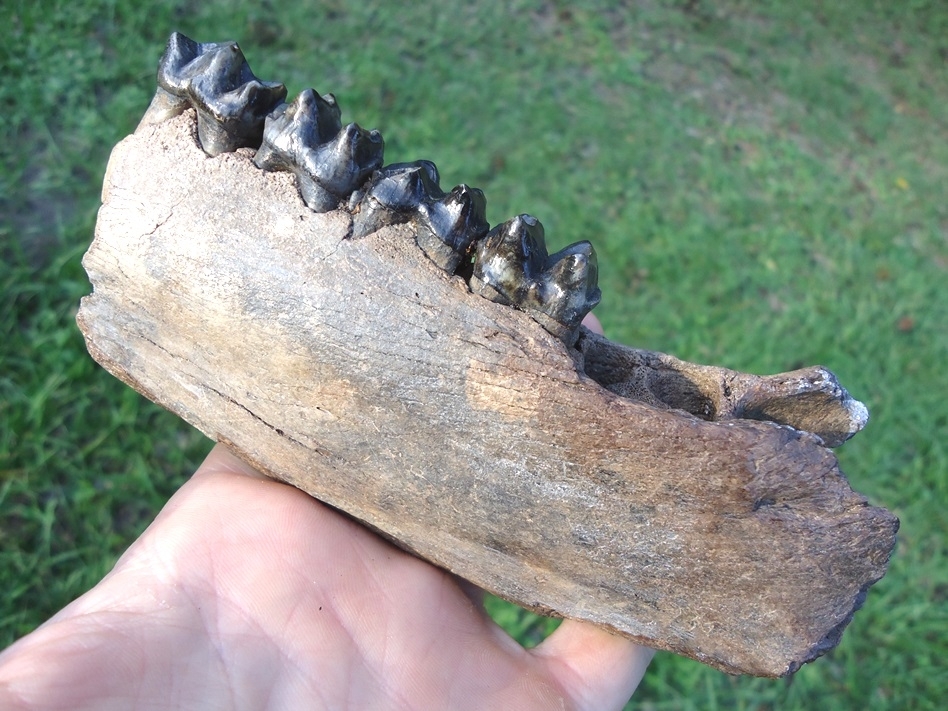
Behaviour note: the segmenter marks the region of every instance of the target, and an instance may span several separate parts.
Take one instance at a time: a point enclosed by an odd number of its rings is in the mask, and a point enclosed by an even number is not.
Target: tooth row
[[[363,191],[353,196],[349,206],[354,214],[353,237],[360,237],[376,231],[384,225],[412,221],[416,224],[417,243],[433,261],[448,272],[455,272],[461,260],[475,241],[487,234],[489,227],[486,217],[486,200],[481,190],[461,184],[447,194],[440,188],[438,170],[433,162],[420,160],[415,162],[393,164],[376,171]]]
[[[286,97],[286,86],[277,82],[262,82],[255,77],[238,45],[234,42],[214,43],[198,43],[175,31],[170,37],[158,69],[158,90],[142,122],[157,123],[179,114],[192,106],[198,115],[198,135],[203,148],[211,157],[245,147],[257,147],[261,143],[265,118]]]
[[[156,124],[194,107],[198,118],[198,136],[201,146],[211,157],[243,147],[255,148],[254,164],[263,170],[292,172],[304,202],[315,212],[327,212],[346,205],[353,216],[353,237],[360,238],[388,225],[413,222],[419,246],[437,264],[450,273],[470,274],[469,285],[476,294],[526,311],[549,331],[572,346],[583,318],[600,300],[596,254],[589,242],[577,243],[548,256],[542,224],[534,217],[521,215],[491,230],[486,219],[486,199],[480,190],[461,184],[447,193],[440,188],[437,167],[427,160],[383,166],[384,141],[378,131],[367,131],[353,122],[343,127],[339,108],[332,94],[320,95],[312,89],[304,90],[291,104],[283,103],[287,93],[284,84],[257,80],[236,43],[199,43],[173,32],[159,64],[157,92],[141,123]]]
[[[587,313],[599,303],[602,294],[597,286],[598,268],[595,251],[588,241],[575,243],[552,255],[548,255],[542,223],[530,215],[520,215],[493,229],[476,247],[473,275],[470,280],[471,291],[494,301],[511,305],[527,311],[547,329],[571,345],[575,340],[580,323]]]

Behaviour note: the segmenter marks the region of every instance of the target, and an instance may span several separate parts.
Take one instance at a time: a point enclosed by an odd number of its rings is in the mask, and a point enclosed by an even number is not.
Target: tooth
[[[577,327],[588,312],[598,304],[601,298],[601,292],[598,287],[598,261],[594,250],[590,242],[581,240],[550,256],[547,261],[549,266],[544,280],[548,290],[545,300],[554,307],[546,312],[560,323],[571,324],[571,328]]]
[[[437,168],[431,161],[420,160],[412,163],[392,164],[374,174],[357,208],[353,236],[363,236],[378,230],[383,226],[415,220],[418,227],[416,240],[428,256],[446,271],[453,273],[473,241],[487,233],[489,227],[485,217],[486,201],[480,190],[461,184],[446,195],[440,188]]]
[[[536,218],[528,215],[520,215],[494,228],[477,246],[472,289],[477,293],[496,302],[514,305],[524,302],[538,274],[542,271],[543,263],[538,263],[536,257],[538,250],[537,240],[544,242],[542,226]],[[547,256],[543,248],[543,257]]]
[[[481,190],[463,184],[456,187],[441,199],[421,206],[421,211],[426,219],[426,224],[436,239],[430,239],[426,231],[418,231],[418,243],[430,257],[446,270],[452,273],[456,270],[460,261],[475,241],[486,235],[489,230],[489,225],[486,219],[486,198]]]
[[[367,192],[384,207],[390,210],[401,212],[410,212],[415,210],[426,201],[439,198],[444,194],[439,185],[440,176],[435,164],[427,160],[418,160],[410,163],[400,163],[386,166],[375,174]]]
[[[337,207],[341,199],[347,197],[363,184],[370,175],[382,165],[384,144],[381,134],[377,130],[367,131],[354,123],[350,123],[336,135],[334,140],[320,145],[311,151],[304,152],[304,167],[308,176],[312,176],[315,183],[314,187],[330,195],[333,201],[333,207]],[[301,174],[301,189],[306,196],[306,188]]]
[[[182,68],[202,55],[220,47],[221,43],[198,43],[178,32],[172,32],[158,66],[157,92],[140,123],[145,125],[160,123],[184,112],[191,104],[187,94],[187,81],[181,74]]]
[[[553,255],[548,256],[542,224],[530,215],[520,215],[494,229],[477,244],[473,274],[470,283],[473,291],[494,301],[515,306],[529,313],[549,331],[571,345],[575,342],[579,325],[585,315],[600,302],[601,293],[597,285],[598,270],[595,252],[589,241],[576,243]]]
[[[279,106],[267,117],[262,145],[253,159],[258,168],[271,171],[285,171],[294,173],[301,193],[306,204],[316,211],[322,212],[334,209],[339,201],[315,184],[316,179],[312,172],[316,159],[312,154],[318,145],[332,140],[341,130],[340,111],[333,95],[321,96],[311,88],[300,93],[292,103]]]
[[[290,104],[278,108],[267,118],[262,145],[253,162],[262,169],[287,171],[295,174],[300,192],[307,205],[316,212],[325,212],[336,209],[342,200],[348,197],[376,170],[381,167],[384,143],[378,131],[367,131],[353,123],[341,128],[339,109],[331,93],[323,97],[311,89],[306,89]]]
[[[254,163],[260,168],[266,170],[283,170],[293,172],[298,171],[298,164],[292,157],[305,147],[314,146],[330,140],[341,130],[340,111],[332,94],[321,96],[312,89],[307,89],[299,94],[291,104],[281,104],[267,117],[262,144],[254,158]]]
[[[359,200],[354,218],[353,237],[360,237],[370,234],[387,225],[403,223],[412,219],[419,205],[429,198],[433,193],[438,196],[443,195],[438,184],[439,176],[435,164],[424,159],[408,163],[396,163],[384,167],[374,173]]]
[[[198,136],[203,149],[211,156],[245,147],[258,147],[262,139],[265,118],[286,96],[286,86],[277,82],[262,82],[254,76],[239,46],[235,42],[213,43],[198,43],[175,31],[171,36],[159,65],[157,92],[142,122],[146,124],[157,123],[181,113],[189,106],[194,106],[198,116]]]

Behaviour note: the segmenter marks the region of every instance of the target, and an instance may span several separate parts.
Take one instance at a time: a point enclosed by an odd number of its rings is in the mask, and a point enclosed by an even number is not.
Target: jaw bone
[[[302,99],[318,107],[319,126],[279,158],[281,138],[207,158],[218,146],[216,129],[199,129],[210,118],[162,88],[140,128],[112,151],[94,243],[83,261],[94,287],[76,316],[93,356],[119,378],[173,411],[257,467],[356,517],[406,549],[497,594],[536,611],[583,619],[655,647],[682,653],[726,671],[781,676],[833,648],[872,583],[884,575],[899,521],[852,490],[830,450],[864,426],[867,413],[823,367],[762,378],[612,343],[576,324],[600,298],[593,250],[584,242],[549,257],[538,220],[522,215],[489,231],[479,191],[462,186],[443,194],[434,164],[426,161],[368,168],[350,156],[373,156],[378,142],[340,124],[333,100]],[[341,144],[341,169],[311,170],[304,177],[332,197],[308,202],[296,154]],[[275,123],[292,109],[279,103],[268,114]]]

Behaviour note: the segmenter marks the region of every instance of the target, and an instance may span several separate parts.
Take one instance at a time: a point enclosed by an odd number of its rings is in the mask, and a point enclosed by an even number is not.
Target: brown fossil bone
[[[476,259],[505,259],[511,249],[464,251],[474,268],[456,273],[418,246],[424,219],[370,219],[375,231],[352,232],[361,219],[358,190],[346,207],[318,213],[305,204],[294,172],[268,172],[255,165],[251,147],[208,157],[200,144],[197,116],[190,109],[157,123],[147,122],[113,149],[94,241],[83,261],[95,291],[84,298],[77,318],[91,354],[110,372],[263,470],[352,515],[414,553],[529,609],[589,621],[657,648],[681,653],[729,672],[780,677],[832,648],[873,583],[884,575],[899,521],[852,490],[827,445],[837,445],[865,425],[866,411],[822,368],[762,378],[620,346],[575,326],[577,314],[598,299],[591,248],[566,253],[564,266],[551,265],[542,248],[536,272],[501,295],[487,299],[472,290],[474,275],[496,273],[477,266]],[[514,271],[540,238],[534,228],[510,259]],[[384,189],[371,211],[415,189]],[[381,173],[370,186],[404,173],[399,169]],[[482,222],[467,220],[485,241]]]

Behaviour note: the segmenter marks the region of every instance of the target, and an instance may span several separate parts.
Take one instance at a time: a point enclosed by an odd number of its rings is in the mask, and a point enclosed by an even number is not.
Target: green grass
[[[525,211],[542,219],[552,247],[590,238],[599,250],[603,302],[597,311],[612,339],[762,374],[819,362],[830,367],[873,414],[868,429],[838,451],[853,486],[903,519],[898,548],[887,577],[875,586],[836,650],[784,681],[728,677],[689,660],[659,654],[634,701],[646,709],[936,709],[948,695],[948,375],[948,112],[948,7],[939,2],[649,2],[643,3],[439,2],[395,10],[393,5],[337,0],[323,3],[173,2],[13,2],[0,7],[0,166],[0,585],[0,647],[26,632],[98,580],[200,459],[209,445],[200,436],[107,375],[88,358],[73,320],[78,299],[89,288],[78,262],[92,234],[102,176],[111,146],[134,128],[154,89],[154,66],[173,28],[204,41],[239,39],[258,77],[286,81],[292,95],[307,87],[337,94],[345,118],[384,132],[387,162],[433,158],[448,186],[464,181],[485,190],[491,224]],[[538,642],[552,625],[499,601],[490,601],[490,612],[524,643]]]

